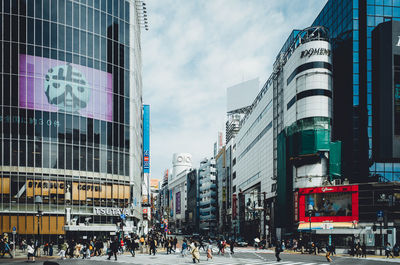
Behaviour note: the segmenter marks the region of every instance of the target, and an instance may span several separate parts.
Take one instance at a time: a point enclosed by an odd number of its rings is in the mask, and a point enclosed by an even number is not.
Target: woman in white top
[[[27,246],[27,252],[28,262],[30,259],[30,257],[32,257],[32,261],[35,261],[34,251],[35,252],[34,248],[31,243],[28,243]]]

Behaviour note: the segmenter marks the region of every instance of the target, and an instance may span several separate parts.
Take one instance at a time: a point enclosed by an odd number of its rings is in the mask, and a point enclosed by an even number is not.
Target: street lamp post
[[[40,208],[41,204],[43,203],[42,198],[41,196],[36,196],[34,201],[37,206],[37,212],[38,222],[38,226],[37,237],[38,235],[37,244],[37,250],[36,255],[38,256],[40,251],[39,251],[41,243],[40,242],[40,219],[43,213],[43,212]]]

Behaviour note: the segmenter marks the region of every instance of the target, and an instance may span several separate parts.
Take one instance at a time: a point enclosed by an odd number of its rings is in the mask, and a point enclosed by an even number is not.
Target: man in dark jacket
[[[116,238],[115,241],[114,239],[110,245],[110,250],[108,252],[109,257],[106,259],[110,260],[111,256],[114,255],[116,261],[117,259],[117,255],[116,255],[120,246],[119,242]]]
[[[281,260],[280,256],[279,256],[282,251],[281,244],[281,242],[277,241],[277,243],[275,249],[275,257],[276,257],[278,262],[282,261]]]

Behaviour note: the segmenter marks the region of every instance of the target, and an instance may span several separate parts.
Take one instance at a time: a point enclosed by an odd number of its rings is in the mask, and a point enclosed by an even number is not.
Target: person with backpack
[[[277,260],[277,262],[280,262],[281,261],[280,254],[282,251],[281,244],[278,240],[275,248],[275,256]]]

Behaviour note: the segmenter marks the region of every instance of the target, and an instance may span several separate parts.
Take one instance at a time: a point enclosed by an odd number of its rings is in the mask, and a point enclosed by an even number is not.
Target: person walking
[[[63,242],[65,243],[60,244],[60,249],[58,254],[60,257],[60,259],[64,260],[66,257],[66,252],[68,248],[68,247],[67,243]]]
[[[366,258],[366,246],[365,242],[364,242],[361,247],[362,255],[361,256],[362,258]]]
[[[332,260],[330,256],[331,256],[331,246],[328,244],[326,247],[326,258],[328,262],[332,262]]]
[[[32,257],[32,261],[35,262],[35,257],[34,253],[35,251],[32,243],[30,242],[28,242],[27,245],[27,257],[28,261],[30,261],[30,257]]]
[[[3,258],[5,254],[9,254],[12,259],[13,257],[13,255],[11,253],[11,249],[8,243],[5,239],[2,239],[1,244],[2,254],[1,258]]]
[[[48,246],[49,250],[49,256],[53,256],[53,251],[54,253],[53,247],[53,243],[54,242],[50,241]]]
[[[155,257],[156,249],[156,244],[157,244],[155,239],[154,238],[150,238],[150,254],[151,256],[152,252]]]
[[[275,248],[275,256],[277,260],[277,262],[280,262],[281,261],[280,254],[282,252],[281,243],[278,241]]]
[[[211,260],[213,259],[212,252],[212,245],[210,242],[207,247],[207,262],[210,258]]]
[[[182,248],[181,253],[182,257],[185,257],[186,256],[186,252],[188,247],[186,239],[184,239],[182,244]]]
[[[394,256],[397,256],[395,257],[399,256],[399,254],[400,248],[398,244],[396,243],[393,248],[393,252]]]
[[[167,237],[164,244],[164,245],[166,249],[166,254],[168,254],[166,255],[171,254],[171,250],[170,241]]]
[[[176,249],[178,241],[176,237],[176,235],[173,240],[173,248],[174,251],[175,253]]]
[[[234,255],[232,254],[234,254],[234,249],[235,241],[236,240],[232,239],[230,241],[230,254]]]
[[[200,260],[200,254],[196,241],[194,244],[194,248],[191,251],[192,256],[193,260],[193,263],[196,263],[197,260],[199,264]]]
[[[389,258],[390,255],[393,259],[394,257],[392,253],[392,251],[391,244],[388,242],[387,241],[385,248],[385,252],[386,258]]]
[[[107,260],[110,260],[112,255],[114,255],[116,261],[117,259],[117,254],[119,247],[118,239],[117,241],[116,239],[112,241],[110,245],[110,249],[108,251],[108,256]]]

